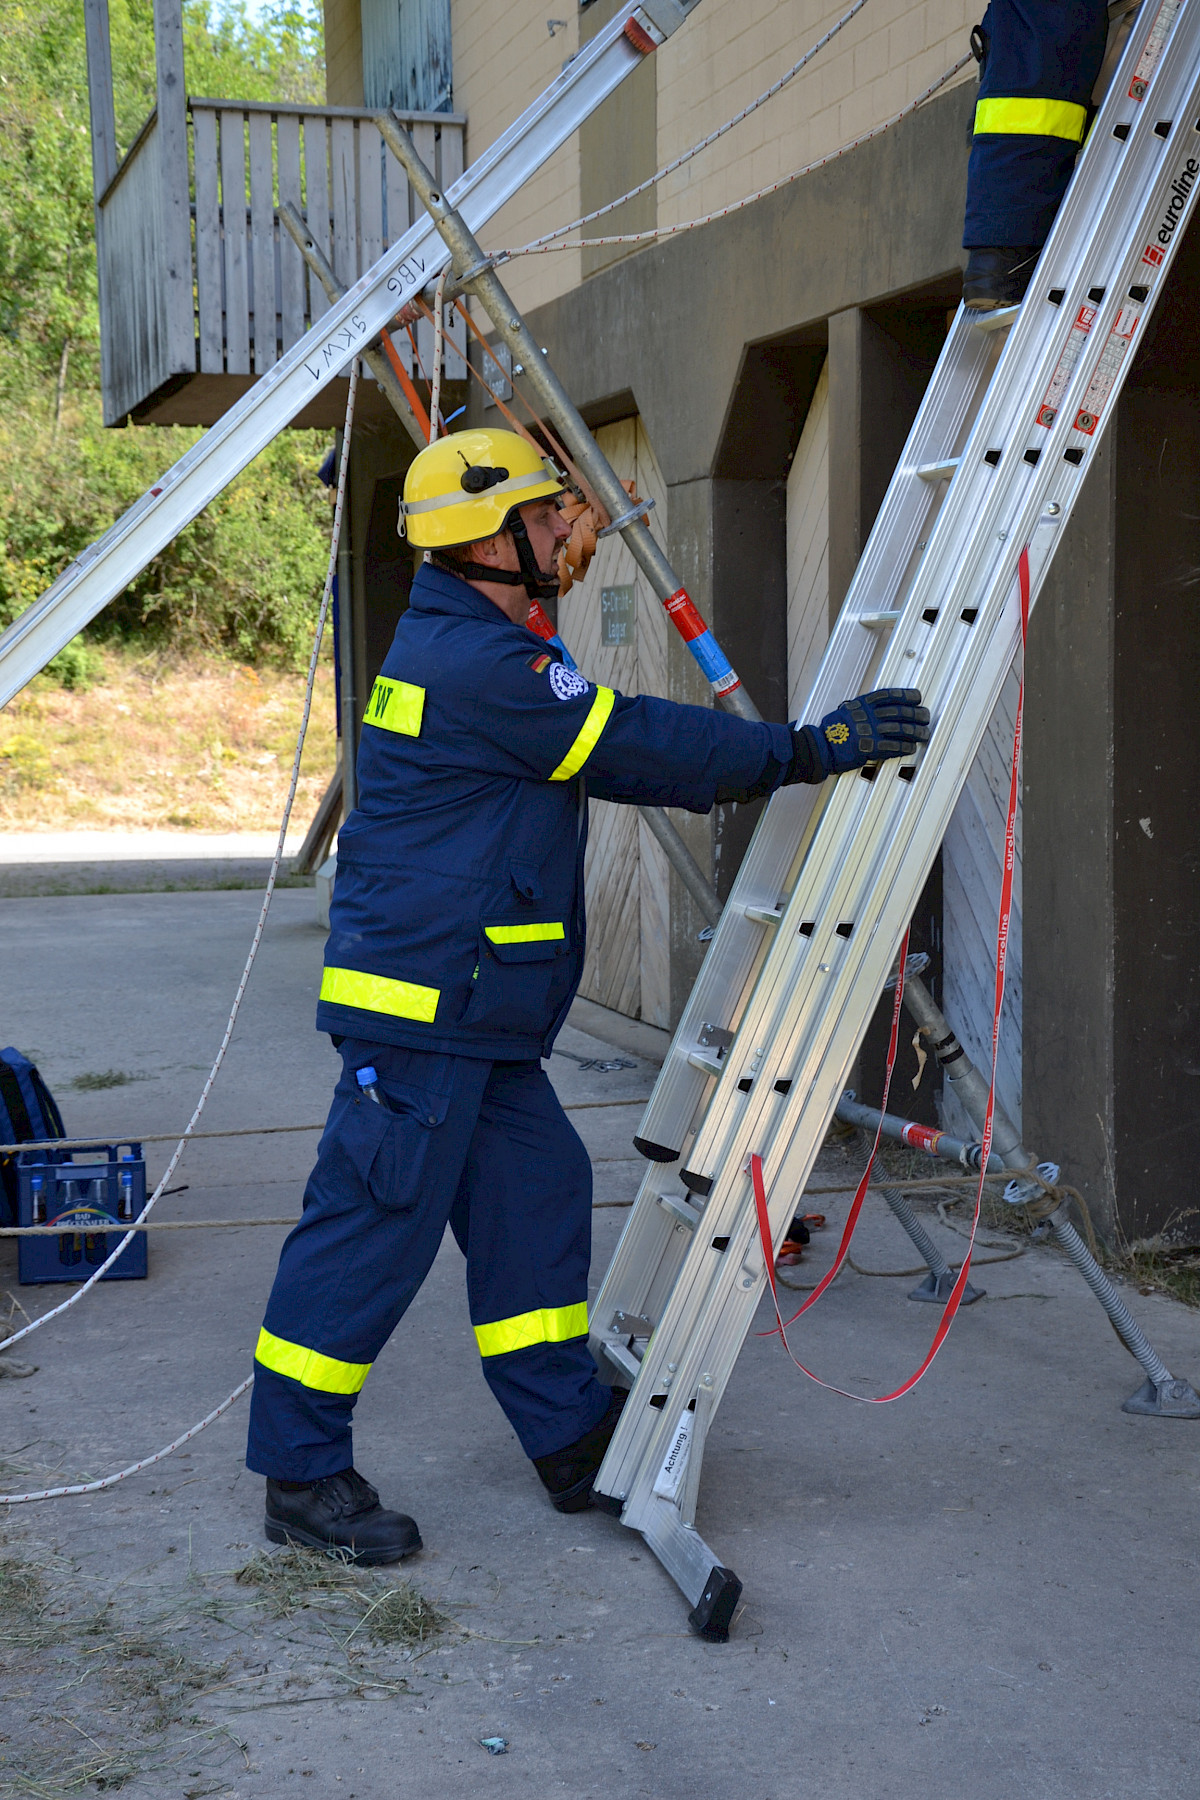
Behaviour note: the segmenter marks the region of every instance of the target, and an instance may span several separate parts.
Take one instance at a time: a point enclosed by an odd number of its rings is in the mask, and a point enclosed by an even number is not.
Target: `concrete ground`
[[[117,831],[95,830],[7,832],[0,836],[0,898],[81,893],[112,893],[233,888],[264,886],[277,843],[275,832],[214,832],[147,830]],[[294,858],[301,846],[305,832],[292,830],[286,841],[286,855]],[[292,881],[285,864],[283,883]]]
[[[310,1569],[282,1581],[260,1562],[262,1485],[243,1470],[244,1400],[179,1454],[104,1494],[8,1509],[0,1552],[0,1793],[49,1795],[123,1785],[128,1796],[458,1798],[483,1794],[769,1800],[1180,1800],[1197,1794],[1196,1526],[1200,1425],[1125,1416],[1118,1408],[1141,1378],[1072,1270],[1043,1246],[979,1272],[989,1297],[959,1316],[944,1354],[913,1394],[896,1406],[861,1407],[806,1382],[770,1337],[750,1337],[710,1437],[697,1526],[745,1584],[745,1605],[725,1647],[689,1636],[682,1599],[642,1542],[605,1515],[556,1516],[481,1378],[466,1313],[459,1253],[451,1241],[365,1386],[355,1430],[358,1466],[421,1523],[425,1552],[354,1596],[322,1593]],[[256,896],[232,890],[3,900],[5,1037],[34,1056],[61,1100],[71,1133],[173,1132],[186,1121],[219,1037],[256,914]],[[157,1233],[147,1282],[107,1284],[16,1350],[38,1373],[0,1383],[0,1483],[5,1491],[112,1471],[168,1442],[246,1375],[282,1226]],[[279,893],[228,1060],[205,1116],[206,1129],[317,1124],[326,1105],[336,1058],[310,1025],[322,940],[309,891]],[[796,1352],[831,1379],[881,1393],[917,1365],[938,1315],[904,1299],[913,1282],[845,1274],[794,1332]],[[595,1268],[602,1271],[643,1168],[628,1146],[654,1067],[569,1027],[562,1050],[631,1066],[596,1070],[556,1054],[550,1072],[596,1160]],[[315,1138],[308,1130],[195,1144],[158,1216],[179,1219],[294,1216]],[[417,1648],[379,1642],[372,1623],[402,1573],[453,1622]],[[1200,1379],[1200,1318],[1166,1298],[1130,1298],[1173,1370]],[[874,1197],[854,1255],[865,1269],[904,1269],[914,1254]],[[33,1315],[63,1298],[62,1287],[18,1288],[12,1240],[0,1244],[0,1283]],[[812,1281],[827,1263],[846,1194],[812,1200],[831,1220],[792,1279]],[[850,1181],[851,1158],[829,1150],[816,1185]]]

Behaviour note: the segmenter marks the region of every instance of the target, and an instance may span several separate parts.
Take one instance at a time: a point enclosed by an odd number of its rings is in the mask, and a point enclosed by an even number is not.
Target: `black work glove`
[[[805,781],[814,782],[890,758],[910,756],[929,739],[929,711],[921,703],[921,690],[889,687],[852,698],[822,719],[819,726],[793,727],[794,760],[781,785]]]
[[[889,758],[907,756],[929,740],[929,712],[921,703],[920,690],[894,688],[874,691],[848,701],[822,720],[820,726],[791,725],[792,758],[785,768],[771,755],[758,781],[746,787],[717,786],[716,803],[745,802],[764,797],[779,787],[798,783],[819,784],[829,776]]]

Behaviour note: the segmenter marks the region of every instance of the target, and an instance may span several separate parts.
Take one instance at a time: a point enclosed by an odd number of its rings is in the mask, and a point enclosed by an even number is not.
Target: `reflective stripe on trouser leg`
[[[284,1243],[256,1360],[247,1459],[252,1470],[282,1479],[312,1482],[352,1463],[351,1417],[365,1375],[410,1303],[437,1253],[459,1181],[490,1065],[484,1062],[348,1040],[342,1046],[344,1068],[305,1194],[303,1218]],[[368,1061],[377,1067],[380,1089],[395,1110],[386,1111],[360,1095],[353,1072]]]
[[[468,1259],[468,1296],[484,1374],[529,1457],[543,1456],[577,1441],[605,1412],[611,1390],[601,1384],[587,1346],[587,1287],[591,1233],[591,1168],[587,1153],[565,1114],[540,1063],[495,1065],[487,1086],[450,1221]]]
[[[992,0],[984,21],[990,44],[979,89],[977,123],[982,129],[972,142],[963,246],[1038,246],[1045,241],[1071,174],[1081,134],[1078,130],[1102,60],[1107,31],[1106,0]]]

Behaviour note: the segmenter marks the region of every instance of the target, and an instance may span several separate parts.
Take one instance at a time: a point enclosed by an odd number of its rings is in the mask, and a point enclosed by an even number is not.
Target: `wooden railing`
[[[248,376],[265,373],[327,310],[326,295],[277,217],[281,201],[296,205],[344,285],[351,285],[414,221],[420,210],[403,171],[366,111],[193,98],[188,101],[188,160],[164,157],[156,117],[153,113],[99,201],[100,275],[106,422],[118,422],[165,386],[191,374]],[[411,114],[405,122],[444,191],[463,170],[465,119],[450,114]],[[163,247],[166,187],[182,207],[185,175],[191,218],[192,281],[170,281]],[[448,311],[447,379],[466,379],[462,319]],[[423,322],[417,341],[418,356],[430,368],[433,326]],[[407,336],[397,343],[411,367]],[[186,318],[190,286],[193,317]]]

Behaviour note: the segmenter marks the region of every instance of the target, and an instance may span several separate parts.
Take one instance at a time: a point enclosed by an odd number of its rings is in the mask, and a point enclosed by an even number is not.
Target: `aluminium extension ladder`
[[[981,317],[960,308],[864,552],[802,716],[816,719],[851,693],[884,685],[920,686],[935,723],[930,744],[919,757],[773,795],[750,844],[634,1141],[651,1163],[592,1311],[591,1347],[602,1367],[633,1389],[596,1481],[597,1497],[644,1538],[692,1604],[693,1629],[723,1639],[742,1587],[693,1528],[704,1439],[768,1277],[747,1163],[761,1155],[774,1248],[783,1238],[1022,636],[1018,565],[1026,548],[1032,602],[1070,515],[1181,237],[1200,182],[1200,0],[1145,0],[1022,306]]]
[[[99,539],[64,570],[51,587],[0,635],[0,706],[4,705],[149,564],[350,361],[374,343],[400,310],[434,281],[449,258],[431,221],[419,219],[221,419]],[[608,24],[571,59],[560,75],[458,180],[448,194],[476,228],[486,222],[571,135],[604,99],[684,22],[700,0],[627,0]]]

